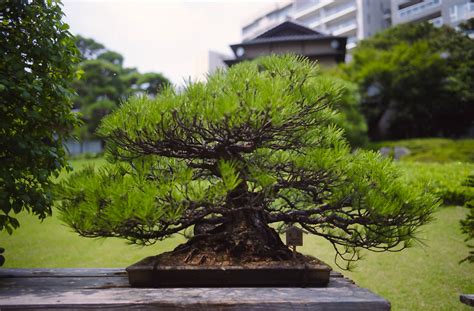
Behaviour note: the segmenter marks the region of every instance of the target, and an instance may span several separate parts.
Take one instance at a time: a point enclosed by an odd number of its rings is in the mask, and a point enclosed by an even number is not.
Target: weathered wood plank
[[[264,306],[269,309],[282,309],[307,310],[319,308],[327,310],[332,308],[336,310],[390,310],[387,302],[380,298],[376,298],[369,291],[362,291],[345,288],[335,288],[323,290],[316,288],[225,288],[219,289],[215,288],[161,289],[139,289],[121,288],[119,289],[96,290],[50,291],[45,290],[29,292],[16,292],[16,296],[11,296],[5,300],[0,294],[0,306],[2,310],[12,308],[82,308],[86,307],[95,308],[127,308],[131,306],[149,306],[154,308],[199,309],[206,305],[206,309],[214,308],[233,309],[240,307],[244,310],[259,310]]]
[[[126,270],[119,268],[59,268],[49,269],[45,268],[21,269],[6,269],[0,268],[0,278],[27,277],[31,278],[38,277],[103,277],[107,277],[126,276]]]
[[[104,310],[258,310],[389,310],[390,306],[387,301],[365,289],[357,287],[349,280],[336,274],[326,288],[165,288],[155,289],[147,288],[141,289],[129,287],[127,278],[122,269],[59,269],[56,274],[56,269],[0,269],[0,310],[35,310],[46,309],[79,310],[89,309]]]
[[[20,279],[16,278],[0,278],[0,289],[5,290],[21,289],[40,290],[44,288],[60,291],[66,288],[69,289],[100,289],[105,288],[130,287],[127,277],[60,277],[58,278],[44,277],[26,278],[24,277]]]

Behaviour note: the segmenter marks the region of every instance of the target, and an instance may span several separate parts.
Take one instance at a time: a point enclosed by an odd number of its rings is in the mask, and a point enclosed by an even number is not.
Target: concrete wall
[[[97,140],[88,140],[80,142],[75,140],[69,140],[64,143],[64,146],[67,153],[71,155],[76,155],[86,153],[92,153],[94,154],[99,153],[103,151],[102,142],[103,141]]]
[[[390,25],[390,21],[389,14],[391,6],[391,0],[358,0],[358,38],[362,39],[369,37],[373,35],[379,31],[389,27]]]

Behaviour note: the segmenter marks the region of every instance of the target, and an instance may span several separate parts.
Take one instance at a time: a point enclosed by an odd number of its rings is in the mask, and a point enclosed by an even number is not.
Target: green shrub
[[[448,163],[444,164],[434,163],[420,163],[400,162],[399,165],[402,170],[405,174],[406,181],[410,183],[415,182],[420,182],[428,184],[428,187],[432,193],[442,199],[445,205],[463,205],[467,202],[474,199],[474,188],[468,186],[464,183],[469,174],[474,171],[474,164],[460,163]]]
[[[83,153],[75,155],[69,155],[68,158],[69,160],[73,160],[90,159],[95,159],[102,158],[104,154],[102,153],[104,152],[94,153],[90,152],[86,152],[84,153]]]
[[[460,221],[462,231],[467,237],[465,241],[467,242],[474,239],[474,198],[465,203],[465,207],[469,208],[469,213],[464,220]],[[470,250],[469,255],[464,259],[460,262],[469,261],[470,263],[474,263],[474,245],[470,244],[467,244]],[[474,174],[468,175],[468,177],[464,184],[464,185],[474,191]]]
[[[20,224],[16,217],[22,211],[30,212],[42,219],[51,214],[52,197],[51,188],[51,177],[58,176],[62,168],[67,167],[66,158],[63,142],[70,134],[77,121],[75,115],[71,112],[72,106],[71,98],[73,94],[70,84],[76,74],[74,65],[78,60],[78,52],[74,44],[72,35],[68,30],[69,26],[61,21],[63,14],[60,1],[28,1],[8,0],[0,2],[0,123],[0,231],[4,230],[11,234]]]

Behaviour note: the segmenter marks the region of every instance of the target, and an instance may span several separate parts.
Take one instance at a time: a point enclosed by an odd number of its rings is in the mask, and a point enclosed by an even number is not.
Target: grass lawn
[[[459,293],[474,293],[474,265],[468,263],[458,264],[468,253],[468,249],[464,243],[464,237],[460,233],[459,220],[466,216],[467,208],[451,206],[440,208],[435,215],[435,220],[430,224],[424,227],[418,236],[425,245],[418,244],[413,247],[397,253],[379,253],[365,252],[365,256],[358,264],[353,272],[341,271],[347,276],[354,280],[358,285],[368,288],[387,299],[391,302],[393,310],[463,310],[459,300]],[[314,255],[334,267],[332,246],[323,240],[306,236],[302,252]],[[465,310],[471,310],[467,306]]]
[[[389,300],[392,304],[393,310],[464,310],[470,310],[459,302],[459,293],[474,293],[474,264],[457,264],[469,253],[459,227],[459,220],[465,217],[467,209],[455,206],[441,208],[436,212],[434,221],[423,228],[419,235],[425,245],[418,245],[399,253],[376,253],[366,252],[364,259],[360,261],[354,272],[342,272],[362,286],[368,288]],[[19,214],[21,226],[11,237],[4,232],[0,233],[0,245],[6,248],[6,267],[26,268],[37,267],[125,267],[147,256],[170,250],[185,239],[181,236],[177,236],[150,247],[142,248],[130,245],[120,239],[88,239],[79,237],[67,227],[59,222],[55,216],[48,218],[42,223],[33,216],[26,214]],[[298,250],[302,252],[313,255],[334,266],[333,261],[334,254],[330,245],[323,240],[315,237],[305,236],[305,245]],[[92,161],[90,160],[73,161],[76,168]],[[104,160],[93,160],[99,164]]]

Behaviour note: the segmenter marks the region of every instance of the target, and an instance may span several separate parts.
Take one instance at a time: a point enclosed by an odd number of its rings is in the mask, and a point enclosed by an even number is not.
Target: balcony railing
[[[338,13],[346,9],[351,8],[355,8],[355,3],[353,2],[348,2],[334,7],[328,8],[325,9],[325,12],[326,16],[330,16],[330,15]]]
[[[309,25],[310,28],[315,28],[323,24],[331,21],[341,17],[345,15],[356,11],[356,6],[352,3],[348,3],[348,5],[343,5],[339,7],[335,8],[328,12],[325,13],[329,15],[327,15],[322,18],[321,18],[310,24]]]
[[[411,15],[418,14],[424,11],[441,5],[441,0],[428,0],[423,2],[422,2],[415,5],[404,8],[399,10],[398,12],[400,17],[407,17]]]
[[[335,0],[321,0],[320,2],[314,3],[309,1],[308,4],[294,12],[292,17],[295,19],[299,19],[304,17],[314,12],[315,12],[328,5],[335,2]]]
[[[357,23],[355,19],[353,19],[343,23],[327,28],[327,31],[332,34],[335,35],[339,35],[348,32],[357,28]]]

